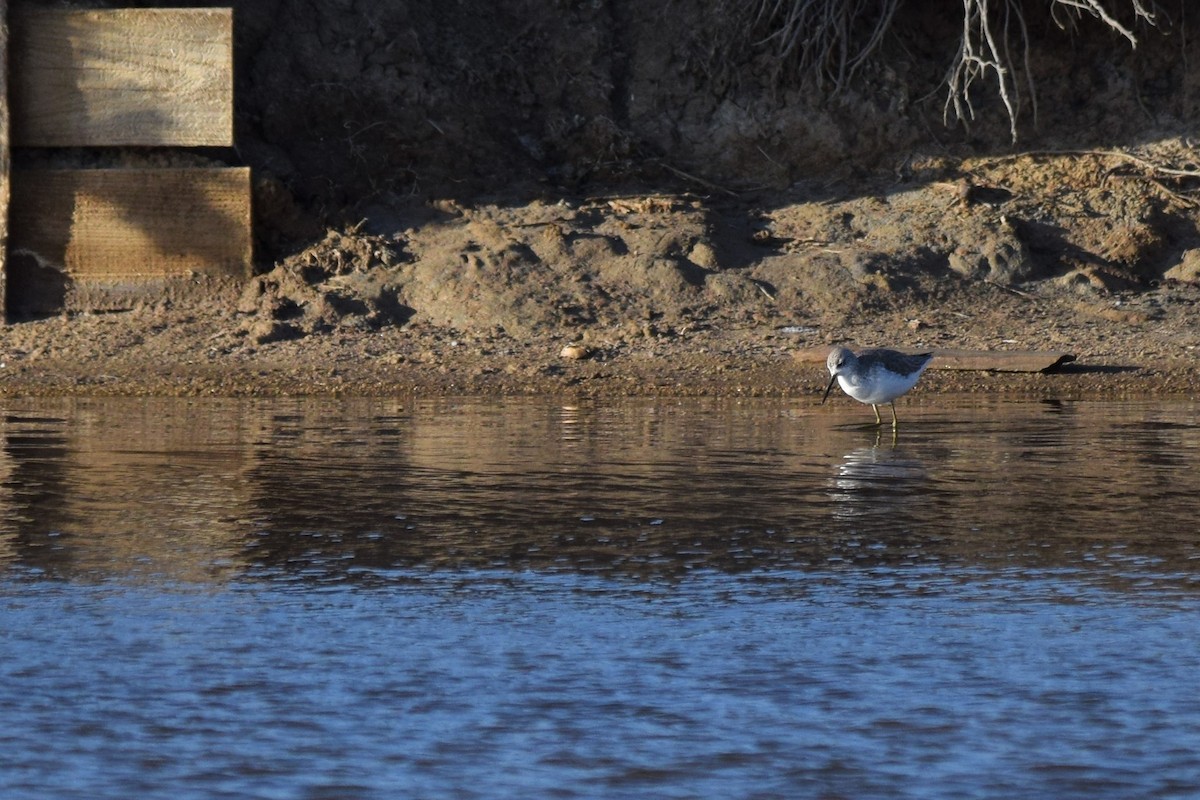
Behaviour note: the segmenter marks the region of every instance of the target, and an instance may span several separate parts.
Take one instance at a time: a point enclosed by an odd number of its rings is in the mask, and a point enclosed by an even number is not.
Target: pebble
[[[565,359],[574,360],[582,360],[587,358],[592,354],[590,349],[581,344],[573,343],[564,346],[560,352],[560,357]]]

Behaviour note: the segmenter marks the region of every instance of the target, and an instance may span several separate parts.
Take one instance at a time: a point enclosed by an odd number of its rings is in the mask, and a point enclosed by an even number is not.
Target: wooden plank
[[[1050,372],[1077,359],[1074,354],[1057,351],[986,351],[943,349],[935,351],[935,358],[930,365],[931,369],[970,371],[1015,372]]]
[[[9,225],[10,175],[11,164],[10,151],[10,135],[8,85],[8,17],[7,0],[0,0],[0,323],[7,322],[7,252]]]
[[[915,350],[910,348],[895,348],[910,352],[933,352],[935,356],[928,368],[932,370],[987,371],[996,372],[1049,372],[1075,360],[1075,354],[1058,351],[989,351],[954,349]],[[828,345],[801,349],[794,352],[792,357],[798,362],[823,364],[832,348]]]
[[[133,146],[233,146],[233,46],[231,9],[129,9],[101,10],[40,9],[14,8],[10,16],[12,61],[12,136],[14,145],[42,147]]]
[[[203,276],[243,279],[250,275],[252,257],[250,168],[210,168],[21,170],[12,174],[13,196],[9,253],[10,309],[38,312],[63,309],[68,295],[79,297],[97,296],[136,297],[140,284],[171,278]]]

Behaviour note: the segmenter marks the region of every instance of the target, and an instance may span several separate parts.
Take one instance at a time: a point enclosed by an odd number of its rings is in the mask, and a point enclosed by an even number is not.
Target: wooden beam
[[[67,297],[109,296],[138,299],[139,285],[151,289],[166,279],[196,277],[243,279],[250,276],[252,259],[250,168],[166,168],[162,169],[23,170],[12,173],[13,197],[9,251],[10,309],[26,312],[47,312],[72,308]],[[101,286],[105,291],[87,291]]]
[[[37,147],[139,146],[229,146],[233,145],[232,9],[129,9],[101,10],[41,9],[19,7],[11,12],[11,89],[13,145]]]
[[[1074,354],[1057,351],[990,351],[932,348],[923,352],[934,352],[934,359],[930,362],[929,369],[936,370],[984,371],[999,372],[1049,372],[1076,360]],[[832,346],[819,346],[801,349],[793,353],[794,360],[801,363],[824,364]]]
[[[934,350],[936,356],[930,365],[930,369],[972,371],[1011,372],[1050,372],[1076,360],[1075,354],[1058,351],[983,351],[950,349]]]

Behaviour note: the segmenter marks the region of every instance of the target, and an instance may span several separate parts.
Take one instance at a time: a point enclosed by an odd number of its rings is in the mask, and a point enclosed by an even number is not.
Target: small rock
[[[701,267],[710,270],[720,270],[720,263],[715,250],[710,243],[703,241],[699,241],[692,248],[689,254],[689,258],[692,262]]]
[[[560,357],[569,360],[582,360],[591,356],[591,350],[582,344],[574,343],[564,346],[560,352]]]

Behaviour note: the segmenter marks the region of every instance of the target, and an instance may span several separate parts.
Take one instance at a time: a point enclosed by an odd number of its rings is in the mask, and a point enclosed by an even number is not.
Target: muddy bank
[[[1070,297],[1031,299],[986,285],[893,309],[877,309],[862,318],[828,324],[801,317],[784,326],[777,320],[694,319],[690,325],[663,326],[631,336],[558,332],[518,339],[502,333],[472,333],[420,323],[366,330],[340,330],[259,344],[249,337],[237,312],[147,307],[126,313],[40,320],[6,327],[0,340],[5,354],[0,372],[0,396],[91,395],[284,396],[301,395],[487,395],[542,394],[574,397],[667,396],[779,396],[817,403],[828,379],[820,363],[796,359],[797,351],[834,342],[987,349],[1067,348],[1078,361],[1056,374],[929,371],[907,402],[945,392],[1063,398],[1195,397],[1200,388],[1200,369],[1193,354],[1200,341],[1194,310],[1200,293],[1189,288],[1156,289],[1116,306],[1115,301],[1088,303]],[[570,343],[581,343],[581,352],[563,352]]]
[[[317,241],[243,284],[199,302],[159,299],[118,313],[64,316],[14,323],[0,330],[2,394],[493,394],[815,396],[826,384],[820,365],[795,359],[797,351],[839,343],[931,349],[1052,350],[1075,354],[1076,365],[1055,376],[932,371],[922,382],[920,392],[1020,393],[1046,397],[1194,395],[1198,384],[1200,236],[1194,202],[1155,165],[1186,162],[1191,152],[1183,140],[1169,140],[1133,159],[1119,152],[1071,153],[917,165],[931,174],[801,186],[765,195],[630,193],[509,201],[417,201],[377,208],[352,226],[330,229]]]
[[[1122,5],[1111,26],[1058,3],[1071,25],[1033,3],[1001,5],[1026,9],[1018,43],[1024,92],[980,78],[972,93],[971,119],[944,119],[964,4],[946,1],[897,17],[842,80],[835,48],[808,74],[743,23],[738,4],[688,0],[658,9],[619,0],[586,3],[236,2],[237,151],[203,154],[206,160],[250,165],[255,177],[256,275],[244,284],[201,298],[151,298],[122,312],[18,321],[0,330],[0,394],[359,394],[816,395],[826,384],[820,366],[795,359],[796,350],[833,345],[1072,352],[1078,365],[1056,376],[930,372],[918,392],[1011,392],[1050,397],[1195,394],[1200,268],[1200,154],[1189,139],[1200,87],[1200,52],[1169,13],[1148,20]],[[853,51],[869,24],[832,41]]]
[[[122,313],[64,316],[13,323],[0,332],[2,394],[496,394],[804,396],[817,394],[826,382],[820,365],[796,360],[796,351],[838,343],[930,349],[1053,350],[1075,354],[1076,365],[1055,376],[932,371],[919,391],[1018,393],[1049,397],[1194,395],[1198,383],[1200,238],[1194,201],[1154,166],[1191,158],[1186,142],[1171,139],[1133,160],[1125,153],[1072,153],[917,165],[937,173],[805,186],[765,195],[629,193],[499,202],[414,201],[378,209],[350,227],[329,229],[318,241],[226,293],[190,303],[178,298],[147,302]]]

